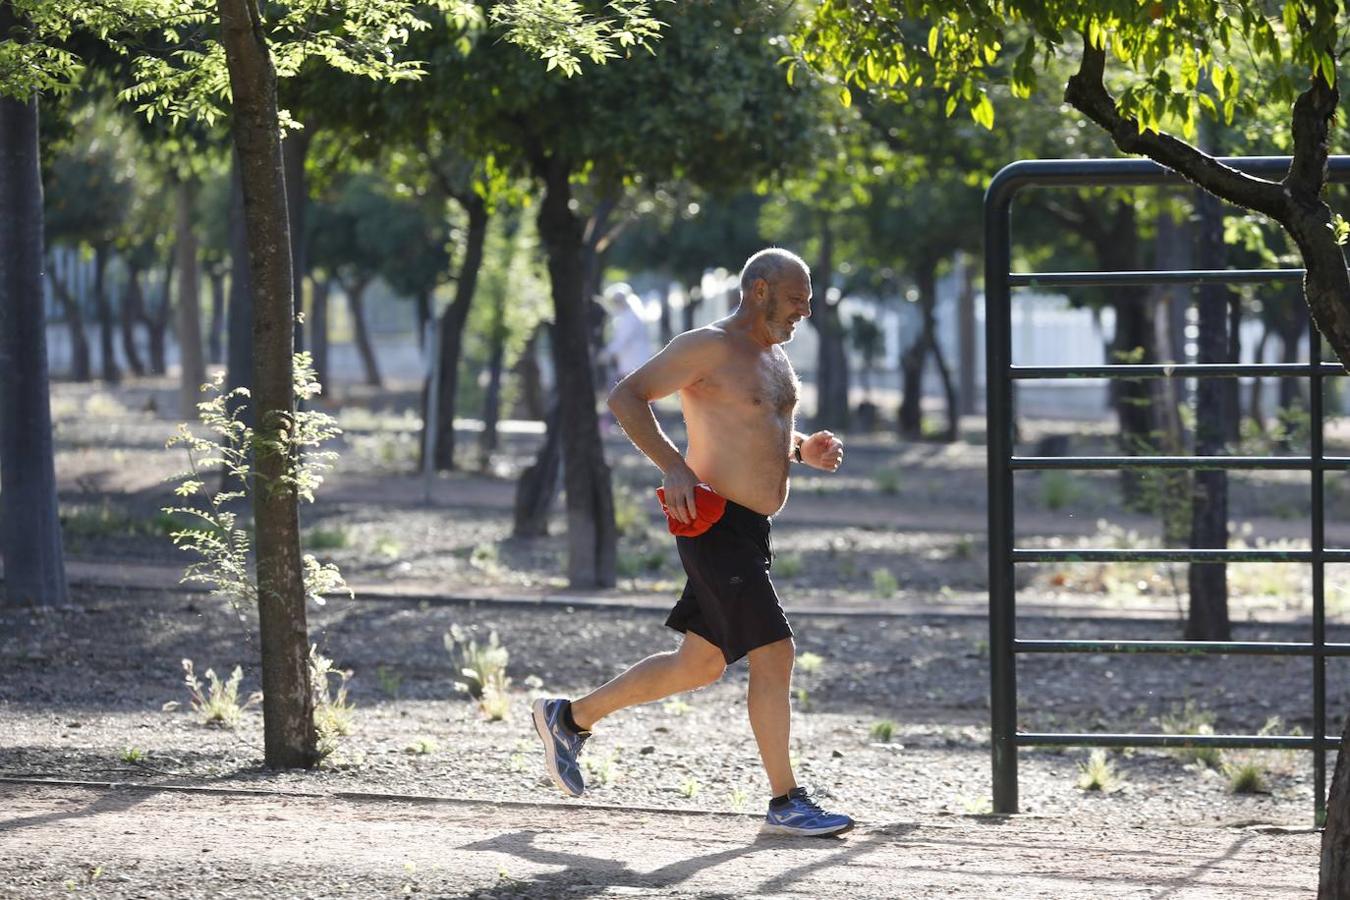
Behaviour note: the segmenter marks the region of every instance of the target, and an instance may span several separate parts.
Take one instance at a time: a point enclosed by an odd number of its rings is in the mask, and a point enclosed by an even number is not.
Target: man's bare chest
[[[703,380],[697,392],[698,400],[723,406],[742,408],[745,412],[790,417],[795,410],[799,397],[799,383],[795,373],[785,354],[780,352],[737,360],[722,367]]]

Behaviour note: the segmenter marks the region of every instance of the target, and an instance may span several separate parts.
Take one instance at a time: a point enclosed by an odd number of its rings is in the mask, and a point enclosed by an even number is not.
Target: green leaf
[[[939,45],[939,26],[935,25],[930,28],[927,44],[928,50],[930,56],[936,58]]]
[[[842,86],[840,90],[840,103],[846,108],[851,107],[852,97],[850,89],[846,86]]]

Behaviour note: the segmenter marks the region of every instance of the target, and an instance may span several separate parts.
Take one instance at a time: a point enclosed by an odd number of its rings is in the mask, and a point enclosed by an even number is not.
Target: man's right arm
[[[661,428],[651,407],[652,402],[694,384],[713,368],[723,351],[723,337],[715,331],[700,329],[680,335],[658,353],[616,385],[609,395],[608,406],[630,439],[663,473],[667,508],[677,520],[688,523],[695,519],[694,490],[698,478],[688,466],[679,450]]]

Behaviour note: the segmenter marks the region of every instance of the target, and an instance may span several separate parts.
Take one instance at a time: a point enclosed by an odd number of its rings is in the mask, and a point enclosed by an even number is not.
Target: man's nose
[[[803,305],[801,314],[803,318],[808,318],[811,316],[812,308],[811,300],[807,300]]]

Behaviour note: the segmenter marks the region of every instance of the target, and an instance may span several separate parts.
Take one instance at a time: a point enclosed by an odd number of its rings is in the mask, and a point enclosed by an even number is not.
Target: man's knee
[[[726,666],[724,660],[719,656],[700,655],[686,661],[686,668],[692,682],[698,687],[710,685],[720,679],[724,673]]]
[[[752,650],[749,654],[749,664],[752,673],[758,668],[762,673],[767,674],[771,672],[783,672],[790,673],[793,667],[795,659],[795,643],[792,637],[788,637]]]

